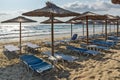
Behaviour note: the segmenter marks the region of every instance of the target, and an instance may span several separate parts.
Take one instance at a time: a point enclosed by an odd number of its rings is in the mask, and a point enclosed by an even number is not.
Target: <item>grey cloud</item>
[[[115,5],[111,3],[107,2],[99,1],[99,0],[95,2],[92,4],[86,3],[82,3],[78,1],[77,1],[73,3],[69,3],[63,6],[64,8],[75,11],[79,12],[90,11],[109,11],[111,9],[119,9],[120,11],[120,5]]]
[[[4,13],[0,13],[0,16],[8,15],[10,14]]]

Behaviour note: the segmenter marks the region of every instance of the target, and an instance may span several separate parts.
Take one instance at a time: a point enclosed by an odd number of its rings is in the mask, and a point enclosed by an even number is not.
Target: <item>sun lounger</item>
[[[26,67],[28,67],[32,69],[32,70],[36,72],[41,73],[48,70],[52,69],[54,66],[46,62],[39,58],[34,56],[35,55],[24,55],[19,58],[28,66]]]
[[[42,48],[39,46],[39,45],[31,43],[32,42],[29,42],[25,43],[22,45],[26,47],[26,49],[24,49],[33,53],[36,51],[38,52],[38,49]]]
[[[52,43],[47,41],[45,42],[44,42],[46,46],[52,47],[51,46]],[[59,41],[54,41],[54,46],[57,46],[61,43]]]
[[[19,48],[13,45],[4,45],[3,48],[5,49],[2,49],[6,52],[11,52],[9,53],[14,52],[15,52],[15,53],[20,50]]]
[[[79,58],[74,56],[68,55],[66,55],[60,52],[55,53],[63,58],[62,59],[68,62],[72,62],[78,59]]]
[[[45,51],[47,52],[43,52],[42,54],[49,56],[47,57],[51,57],[51,56],[55,58],[57,59],[55,60],[61,60],[63,58],[55,53],[54,56],[52,56],[50,51]]]
[[[53,67],[54,66],[46,62],[42,62],[44,63],[39,63],[34,65],[30,65],[30,68],[34,71],[39,72],[37,73],[41,73],[45,71],[51,70]]]
[[[27,44],[26,42],[26,46],[33,49],[40,48],[40,46],[29,42]]]
[[[91,40],[92,44],[94,44],[102,46],[109,47],[107,48],[113,47],[117,44],[113,42],[104,41],[100,40],[92,40],[92,42]]]
[[[100,51],[109,51],[109,48],[104,46],[101,46],[93,44],[88,45],[86,44],[81,44],[81,47],[86,48],[91,50]]]
[[[83,53],[82,54],[92,55],[95,56],[96,55],[101,53],[98,51],[90,50],[82,48],[79,48],[71,46],[69,47],[68,45],[66,48],[72,51],[75,51],[79,53],[79,54]]]
[[[30,65],[43,62],[44,61],[38,58],[33,55],[23,55],[25,56],[21,56],[20,58],[26,65]]]
[[[86,50],[87,52],[87,49],[74,47],[75,46],[66,46],[67,49],[73,51],[78,52],[80,54],[85,52]]]
[[[77,38],[78,34],[74,34],[70,39],[61,40],[58,42],[65,43],[69,43],[69,42],[77,40]]]

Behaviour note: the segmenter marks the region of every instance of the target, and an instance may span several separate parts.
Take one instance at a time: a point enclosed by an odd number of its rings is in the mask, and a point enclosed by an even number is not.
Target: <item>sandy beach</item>
[[[47,73],[43,75],[35,73],[32,76],[32,71],[28,72],[26,67],[20,60],[18,56],[19,55],[11,54],[8,56],[12,58],[8,58],[3,52],[3,48],[2,46],[6,43],[2,44],[1,42],[0,53],[0,80],[120,80],[120,50],[115,49],[111,49],[109,50],[113,52],[106,52],[108,53],[102,52],[102,54],[98,55],[95,57],[90,56],[90,57],[83,56],[79,56],[79,59],[73,62],[69,63],[65,62],[64,67],[62,63],[63,62],[59,62],[55,67],[56,67],[56,71],[52,71]],[[42,38],[41,40],[33,40],[29,42],[31,42],[42,46],[41,51],[42,49],[42,53],[43,52],[47,50],[51,50],[51,48],[49,47],[45,47],[43,43],[43,42]],[[69,53],[71,52],[65,49],[65,45],[60,45],[62,46],[58,46],[55,51],[60,51],[66,54],[71,55],[77,56],[79,55],[74,55],[74,53]],[[40,58],[44,59],[45,61],[49,62],[47,58],[40,53],[36,54],[33,54]],[[75,45],[73,46],[79,47],[80,42],[78,43],[70,43],[70,45]],[[18,44],[17,42],[11,43],[16,45]],[[64,38],[60,38],[58,39],[62,39]],[[50,40],[48,39],[47,39],[48,41]],[[22,42],[25,43],[25,41]],[[10,44],[9,42],[8,44]]]
[[[120,0],[63,0],[65,1],[59,0],[1,0],[0,3],[0,61],[0,80],[120,80]]]

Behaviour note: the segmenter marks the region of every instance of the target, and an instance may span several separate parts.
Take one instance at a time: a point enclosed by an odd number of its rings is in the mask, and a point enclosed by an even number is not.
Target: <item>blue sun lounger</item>
[[[44,61],[38,58],[33,55],[24,55],[19,58],[27,65],[30,65],[43,62]]]
[[[87,50],[90,46],[94,45],[94,50],[99,51],[109,51],[109,47],[102,46],[91,44],[93,45],[81,44],[79,45],[83,48],[87,48]]]
[[[72,62],[78,59],[79,58],[74,56],[68,55],[66,55],[60,52],[57,52],[56,54],[62,57],[63,60],[68,62]]]
[[[92,43],[94,44],[103,46],[107,47],[111,48],[109,47],[113,47],[117,44],[113,42],[104,41],[100,40],[93,40]]]
[[[68,43],[71,41],[73,41],[77,40],[78,34],[75,34],[69,39],[62,40],[58,41],[60,42],[63,43],[61,42]]]
[[[83,52],[87,51],[87,49],[74,47],[75,46],[66,46],[67,49],[78,52],[79,53],[85,53]]]
[[[38,72],[39,73],[43,73],[41,72],[47,71],[53,68],[54,67],[50,64],[46,62],[41,62],[43,63],[33,64],[35,65],[30,65],[30,68],[34,71]]]
[[[41,73],[48,70],[52,69],[54,66],[48,63],[37,57],[33,55],[24,55],[19,58],[27,65],[27,67],[31,68],[34,72],[35,71],[39,73]]]
[[[75,51],[79,53],[79,54],[83,53],[82,54],[92,55],[94,56],[101,53],[99,51],[89,50],[83,48],[79,48],[72,46],[67,46],[66,48],[72,51]]]

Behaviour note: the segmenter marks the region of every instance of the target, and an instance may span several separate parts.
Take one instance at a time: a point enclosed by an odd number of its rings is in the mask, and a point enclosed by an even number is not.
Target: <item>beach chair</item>
[[[50,51],[45,51],[47,52],[43,52],[42,54],[47,56],[49,60],[53,62],[53,63],[57,63],[59,60],[63,60],[61,59],[63,58],[55,53],[54,56],[52,56]]]
[[[89,56],[90,55],[94,56],[98,54],[100,54],[100,52],[98,51],[90,50],[83,48],[79,48],[71,46],[67,46],[66,48],[72,51],[76,51],[77,52],[81,55],[81,52],[83,54],[87,54]]]
[[[45,43],[45,46],[51,47],[52,43],[52,42],[47,41],[43,43]],[[54,46],[56,47],[61,43],[59,41],[54,41]]]
[[[27,66],[28,67],[34,71],[38,73],[40,73],[50,70],[54,68],[54,66],[48,63],[37,57],[33,55],[23,55],[20,57],[20,61],[21,59]]]
[[[69,42],[76,41],[77,40],[78,34],[74,34],[70,39],[61,40],[58,42],[65,43],[69,44]]]
[[[79,45],[83,48],[85,48],[97,51],[109,51],[109,48],[104,46],[102,46],[91,44],[89,45],[85,44],[81,44]]]
[[[66,55],[61,52],[56,52],[57,55],[61,56],[63,60],[68,62],[72,62],[78,59],[79,58],[74,56],[68,55]]]
[[[41,46],[40,46],[36,44],[30,43],[32,42],[28,42],[26,43],[25,43],[21,46],[25,46],[25,51],[33,53],[38,53],[39,51],[40,48],[41,50]]]
[[[94,44],[107,47],[110,48],[115,46],[116,44],[117,43],[107,41],[99,40],[92,40],[92,42],[91,40],[92,44]]]
[[[3,48],[3,52],[11,53],[15,53],[19,52],[20,49],[16,46],[12,45],[4,45]]]
[[[76,52],[80,55],[86,51],[87,51],[87,49],[74,47],[75,46],[66,46],[66,49],[73,51],[71,52]]]
[[[50,64],[46,62],[42,62],[44,63],[33,64],[35,65],[29,65],[32,70],[36,72],[40,73],[51,70],[52,68],[53,70],[53,65]]]
[[[38,58],[33,55],[23,55],[25,56],[21,56],[20,58],[23,62],[24,64],[29,65],[35,64],[38,63],[42,63],[44,61]]]
[[[108,36],[108,40],[112,40],[117,43],[118,42],[120,41],[120,37],[114,36]]]

